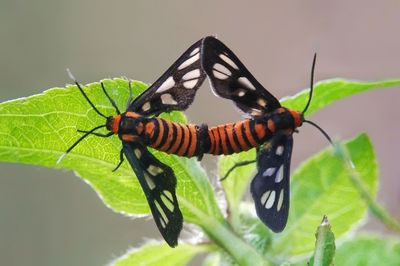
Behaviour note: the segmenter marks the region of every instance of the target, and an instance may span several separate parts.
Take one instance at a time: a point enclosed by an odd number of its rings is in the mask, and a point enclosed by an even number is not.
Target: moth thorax
[[[111,131],[116,134],[118,133],[119,129],[119,124],[121,119],[121,115],[116,115],[118,116],[112,117],[113,116],[107,117],[106,124],[106,128],[110,131]]]
[[[290,129],[288,130],[293,130],[302,125],[303,120],[302,115],[302,114],[296,111],[288,110],[283,111],[285,112],[278,112],[273,115],[273,121],[277,130],[285,130]]]
[[[303,113],[296,111],[292,110],[288,110],[290,113],[292,117],[294,122],[295,128],[299,127],[303,124],[304,118],[304,117]]]
[[[143,133],[144,129],[144,124],[141,118],[139,117],[137,117],[123,116],[120,121],[119,126],[119,134],[125,134],[140,135]]]

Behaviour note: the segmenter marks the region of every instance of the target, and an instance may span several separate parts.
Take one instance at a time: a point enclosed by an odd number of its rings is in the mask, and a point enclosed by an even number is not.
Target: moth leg
[[[219,180],[222,181],[226,179],[233,170],[234,170],[238,167],[244,166],[250,164],[254,163],[257,161],[255,160],[247,160],[249,161],[244,161],[235,163],[227,172],[224,176],[224,177]]]
[[[121,149],[120,152],[120,161],[116,167],[111,171],[114,172],[122,165],[122,164],[124,160],[123,151],[123,149]]]

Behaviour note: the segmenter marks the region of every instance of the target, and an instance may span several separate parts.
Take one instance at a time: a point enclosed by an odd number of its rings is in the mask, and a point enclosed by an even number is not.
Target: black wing
[[[293,143],[293,139],[291,136],[281,135],[276,135],[269,144],[269,147],[260,148],[257,159],[257,165],[258,171],[251,184],[251,191],[255,204],[257,214],[261,221],[269,227],[273,232],[281,232],[285,227],[288,219],[289,203],[289,189],[290,165]]]
[[[202,63],[204,70],[209,78],[214,91],[218,96],[232,100],[243,112],[253,115],[258,115],[275,110],[281,106],[278,100],[263,87],[246,68],[232,51],[219,40],[211,36],[203,38],[202,53]]]
[[[132,102],[127,111],[133,111],[145,115],[157,115],[163,112],[168,112],[174,110],[183,110],[187,109],[194,99],[197,90],[203,82],[206,76],[201,66],[200,60],[201,48],[201,40],[194,44],[180,56],[168,70],[142,94]]]
[[[144,146],[138,143],[130,142],[123,142],[123,150],[126,157],[134,171],[141,185],[148,202],[155,221],[158,228],[166,242],[172,247],[176,246],[178,241],[178,237],[182,228],[183,218],[180,210],[178,204],[175,191],[176,185],[176,178],[171,168],[157,160]]]

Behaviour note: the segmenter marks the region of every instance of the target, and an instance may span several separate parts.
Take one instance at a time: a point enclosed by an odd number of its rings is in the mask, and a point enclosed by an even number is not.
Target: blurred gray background
[[[32,95],[52,87],[64,85],[69,82],[65,69],[70,67],[81,82],[94,82],[103,78],[124,76],[151,83],[190,45],[205,35],[215,34],[231,48],[263,85],[278,97],[294,94],[308,86],[311,61],[314,51],[318,52],[316,80],[338,77],[365,80],[370,80],[400,77],[400,0],[371,1],[242,1],[236,4],[231,1],[99,1],[0,0],[0,101]],[[23,165],[1,163],[0,180],[0,265],[103,265],[122,254],[129,246],[137,246],[147,237],[160,237],[153,222],[145,219],[131,220],[107,209],[89,186],[70,173]],[[400,200],[399,179],[400,168],[396,165],[399,152],[400,114],[398,107],[400,96],[398,89],[371,91],[336,103],[311,118],[335,138],[350,138],[360,131],[367,131],[374,143],[381,169],[379,199],[398,218],[400,211],[397,204]],[[231,103],[214,97],[207,85],[201,91],[187,114],[192,122],[206,122],[210,125],[237,120],[241,117]],[[296,136],[293,160],[293,169],[305,158],[327,145],[326,140],[314,129],[305,125]],[[214,157],[206,156],[207,168],[212,175],[216,172]],[[375,230],[385,231],[374,219],[367,226]]]

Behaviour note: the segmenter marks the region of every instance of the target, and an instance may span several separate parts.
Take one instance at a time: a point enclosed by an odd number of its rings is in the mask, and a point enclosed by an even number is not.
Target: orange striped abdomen
[[[208,130],[209,142],[210,143],[209,148],[204,152],[216,155],[223,154],[230,154],[248,150],[254,147],[258,147],[262,143],[271,136],[271,132],[266,127],[268,126],[264,123],[259,123],[254,120],[247,119],[236,123],[231,123],[214,127]]]
[[[158,150],[163,151],[170,154],[174,154],[187,157],[197,156],[200,154],[200,150],[198,136],[198,126],[194,125],[187,124],[183,124],[172,122],[164,119],[158,118],[151,118],[146,124],[145,130],[145,134],[150,140],[149,146]]]

